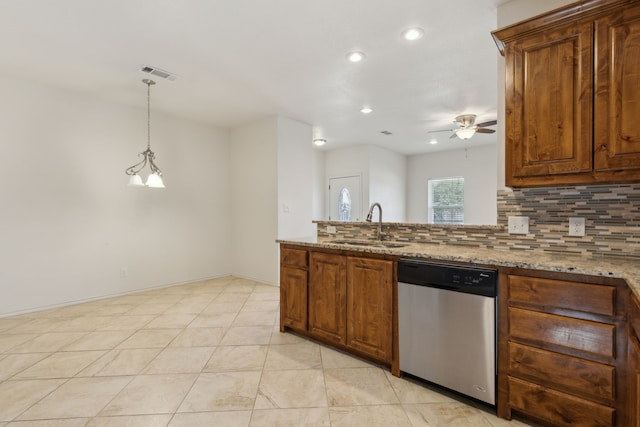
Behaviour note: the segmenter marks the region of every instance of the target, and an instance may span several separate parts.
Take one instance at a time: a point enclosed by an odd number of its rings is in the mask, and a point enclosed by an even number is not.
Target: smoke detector
[[[152,75],[165,80],[174,81],[179,77],[174,74],[156,67],[144,65],[140,69],[141,72]]]

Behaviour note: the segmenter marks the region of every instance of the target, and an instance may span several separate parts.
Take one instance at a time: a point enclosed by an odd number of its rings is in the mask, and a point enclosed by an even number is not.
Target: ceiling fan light
[[[463,140],[467,140],[471,138],[475,133],[475,129],[473,128],[467,128],[465,129],[460,129],[456,130],[456,134],[459,138]]]

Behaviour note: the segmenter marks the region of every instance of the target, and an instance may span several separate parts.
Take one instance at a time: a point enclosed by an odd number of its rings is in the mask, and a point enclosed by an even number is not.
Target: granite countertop
[[[593,258],[576,255],[546,254],[529,250],[484,249],[453,245],[414,243],[402,242],[406,246],[399,247],[365,246],[340,243],[341,238],[312,237],[308,238],[277,240],[278,243],[313,247],[349,250],[370,253],[386,254],[410,258],[416,257],[444,261],[453,261],[498,266],[513,267],[611,277],[625,279],[636,296],[640,297],[640,263],[634,260],[601,257]]]

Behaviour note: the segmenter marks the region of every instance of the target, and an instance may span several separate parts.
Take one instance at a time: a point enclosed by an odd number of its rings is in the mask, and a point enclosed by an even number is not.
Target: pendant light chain
[[[150,150],[150,131],[151,127],[150,120],[151,116],[150,109],[150,86],[155,83],[151,80],[146,80],[145,82],[147,85],[147,149]]]

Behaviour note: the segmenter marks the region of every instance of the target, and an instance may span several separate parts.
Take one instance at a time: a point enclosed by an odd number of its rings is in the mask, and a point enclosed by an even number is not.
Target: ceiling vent
[[[175,81],[178,77],[178,76],[167,71],[154,67],[144,65],[140,70],[141,72],[155,76],[159,78],[171,81]]]

